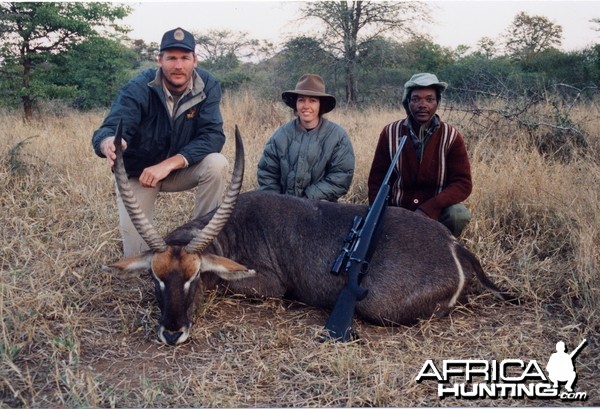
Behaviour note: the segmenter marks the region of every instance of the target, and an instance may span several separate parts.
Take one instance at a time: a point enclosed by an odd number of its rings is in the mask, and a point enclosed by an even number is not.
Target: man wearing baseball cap
[[[462,203],[472,192],[472,184],[469,160],[463,138],[454,127],[442,121],[436,113],[443,91],[448,87],[447,83],[439,81],[436,75],[428,73],[418,73],[405,83],[402,100],[407,117],[386,125],[381,131],[368,178],[368,194],[370,204],[374,200],[397,149],[400,139],[406,134],[407,140],[396,166],[397,172],[392,176],[389,204],[409,209],[440,222],[450,229],[457,238],[470,221],[471,215],[469,211]]]
[[[196,188],[194,217],[208,213],[219,205],[224,188],[228,169],[228,160],[220,153],[225,141],[222,116],[220,111],[221,89],[218,80],[209,72],[196,67],[195,39],[192,34],[180,27],[164,33],[161,41],[157,68],[144,71],[124,85],[99,129],[92,135],[92,144],[97,155],[104,158],[111,167],[114,163],[115,155],[114,137],[118,123],[122,120],[123,132],[124,163],[129,177],[129,181],[141,209],[151,222],[156,198],[159,192],[173,192]],[[134,228],[117,189],[117,199],[124,253],[126,257],[140,254],[149,248]]]

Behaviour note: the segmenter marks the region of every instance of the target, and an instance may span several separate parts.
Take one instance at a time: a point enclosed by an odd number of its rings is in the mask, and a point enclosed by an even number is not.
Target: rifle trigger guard
[[[361,275],[365,275],[367,272],[369,268],[369,261],[357,258],[350,258],[348,261],[348,263],[352,262],[360,264],[360,273]]]

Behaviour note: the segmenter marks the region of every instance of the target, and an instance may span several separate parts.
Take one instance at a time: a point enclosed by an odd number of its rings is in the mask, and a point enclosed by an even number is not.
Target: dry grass
[[[478,254],[490,276],[525,299],[521,307],[498,302],[485,291],[444,319],[424,321],[414,327],[383,328],[357,323],[361,341],[344,345],[320,344],[314,338],[325,322],[328,312],[282,300],[256,300],[207,294],[206,304],[197,315],[190,342],[175,348],[158,344],[155,333],[157,309],[147,276],[125,282],[100,269],[120,257],[113,182],[107,166],[91,152],[90,135],[102,120],[103,113],[43,116],[30,125],[23,124],[18,113],[0,113],[0,314],[0,406],[55,407],[143,407],[406,406],[565,406],[560,400],[438,400],[433,382],[417,384],[414,380],[426,359],[472,358],[537,360],[543,368],[558,339],[572,348],[585,337],[590,342],[577,359],[578,391],[586,391],[590,399],[582,405],[599,405],[597,374],[600,364],[598,336],[600,219],[599,182],[600,178],[600,112],[581,108],[581,123],[590,136],[590,151],[566,163],[541,157],[531,143],[531,135],[514,123],[495,118],[474,117],[455,111],[441,111],[442,116],[463,131],[472,159],[475,189],[467,204],[474,212],[474,219],[462,240]],[[223,109],[228,135],[238,123],[245,139],[248,169],[244,189],[256,188],[255,167],[264,143],[276,127],[291,117],[282,104],[266,105],[245,94],[225,98]],[[350,132],[357,157],[357,172],[347,201],[365,202],[367,174],[379,130],[402,113],[389,111],[346,112],[339,110],[328,116]],[[189,216],[192,206],[190,193],[161,195],[155,224],[164,234]],[[233,145],[228,141],[225,151],[231,158]]]

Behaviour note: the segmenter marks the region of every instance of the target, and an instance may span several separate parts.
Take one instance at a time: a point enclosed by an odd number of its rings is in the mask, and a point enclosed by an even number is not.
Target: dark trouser
[[[455,237],[458,237],[464,229],[468,224],[471,218],[471,212],[461,203],[454,205],[450,206],[442,210],[438,221],[449,229]]]

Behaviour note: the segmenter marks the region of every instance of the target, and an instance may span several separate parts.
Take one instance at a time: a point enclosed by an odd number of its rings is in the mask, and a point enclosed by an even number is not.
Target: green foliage
[[[238,69],[241,63],[237,56],[233,53],[226,54],[220,55],[209,61],[202,62],[206,69],[213,71],[232,71]]]
[[[454,62],[453,53],[449,48],[443,47],[425,39],[417,39],[401,44],[398,49],[399,53],[398,58],[405,67],[409,67],[415,72],[438,72]]]
[[[359,50],[374,39],[384,34],[402,35],[408,38],[416,38],[415,28],[418,22],[429,22],[429,6],[423,2],[358,1],[316,1],[306,3],[302,10],[303,18],[308,19],[315,19],[324,24],[326,31],[320,43],[337,58],[343,68],[345,100],[347,105],[354,105],[359,101],[358,80]]]
[[[159,52],[159,44],[155,42],[147,43],[140,39],[136,39],[129,42],[128,48],[136,55],[136,60],[135,67],[139,68],[144,65],[150,63],[154,66],[157,60]]]
[[[341,104],[351,93],[358,106],[378,105],[399,107],[403,84],[416,72],[433,72],[451,85],[445,95],[446,101],[475,107],[482,98],[500,98],[517,110],[514,102],[543,98],[544,91],[551,88],[563,93],[571,87],[582,90],[578,98],[591,98],[600,80],[600,43],[580,51],[564,52],[553,47],[560,44],[561,28],[543,17],[519,13],[508,29],[509,54],[501,55],[500,41],[482,37],[474,53],[465,46],[449,49],[411,31],[404,37],[386,37],[381,33],[365,32],[355,38],[354,59],[351,66],[338,38],[323,39],[319,35],[290,38],[276,54],[273,45],[250,38],[246,33],[214,30],[197,36],[199,65],[219,77],[224,90],[247,88],[268,99],[278,99],[282,91],[293,88],[301,74],[316,73],[325,79],[328,92],[336,96]],[[0,105],[14,107],[20,104],[30,110],[39,101],[51,99],[82,110],[108,106],[125,82],[141,69],[156,66],[158,44],[116,37],[122,30],[113,22],[129,13],[129,8],[106,3],[0,3]],[[329,28],[333,29],[344,21],[362,22],[358,16],[339,16],[340,7],[350,11],[365,7],[367,2],[338,3],[309,5],[305,12],[319,19],[331,12],[336,19]],[[368,3],[369,11],[385,10],[382,4]],[[403,4],[415,15],[421,17],[422,9],[411,10],[409,4]],[[567,85],[556,89],[556,84]]]
[[[280,62],[276,69],[279,78],[284,79],[282,87],[288,89],[294,88],[297,81],[303,74],[310,73],[315,73],[321,75],[325,80],[328,88],[334,89],[333,76],[337,60],[333,55],[325,50],[316,39],[304,36],[291,39],[285,43],[283,50],[280,54]]]
[[[258,60],[263,55],[271,55],[273,46],[271,43],[250,38],[247,33],[228,30],[210,30],[204,33],[195,34],[199,66],[212,72],[221,81],[221,85],[224,90],[233,90],[238,89],[242,86],[256,80],[256,71],[253,67],[257,64],[245,62],[251,60]]]
[[[223,90],[237,90],[243,85],[248,83],[252,80],[252,76],[247,72],[239,70],[232,71],[221,73],[214,73],[220,81]]]
[[[526,61],[533,57],[538,53],[560,46],[562,42],[562,27],[554,23],[544,16],[531,16],[524,12],[520,12],[515,17],[511,25],[508,27],[506,37],[506,47],[509,54],[514,58],[521,61]]]
[[[452,50],[435,44],[429,40],[419,38],[402,43],[379,37],[361,45],[359,52],[359,80],[360,98],[358,99],[361,104],[375,104],[389,106],[401,106],[402,85],[416,72],[433,72],[438,73],[446,67],[452,64],[454,60],[454,55]]]
[[[528,60],[522,63],[522,67],[525,72],[541,73],[548,81],[565,83],[576,86],[584,86],[590,83],[596,83],[600,80],[599,57],[600,46],[584,50],[569,52],[564,52],[554,49],[549,49],[541,52],[533,56]]]
[[[26,119],[32,119],[35,101],[40,98],[49,98],[57,94],[69,93],[69,89],[63,89],[49,81],[43,79],[44,73],[52,69],[47,66],[54,55],[66,52],[87,38],[97,35],[99,30],[103,30],[103,34],[125,32],[122,28],[114,24],[115,20],[125,17],[130,11],[129,7],[109,3],[89,2],[1,2],[0,7],[0,60],[4,61],[4,69],[13,76],[6,91],[2,90],[13,102],[15,96],[20,95]]]
[[[44,79],[49,82],[51,81],[60,86],[72,88],[76,92],[62,99],[68,99],[73,107],[80,109],[88,109],[109,106],[121,87],[131,77],[131,70],[138,64],[138,57],[133,51],[115,40],[99,37],[93,37],[77,45],[68,52],[55,56],[51,60],[53,68]]]
[[[211,30],[204,34],[196,34],[196,39],[198,58],[200,62],[209,69],[218,70],[226,69],[233,70],[240,66],[241,60],[249,59],[254,57],[262,51],[261,43],[257,40],[249,38],[247,33],[241,32],[235,32],[228,30]]]
[[[5,107],[14,108],[18,107],[21,102],[20,97],[20,90],[22,81],[21,79],[23,68],[16,64],[9,57],[0,68],[0,106]]]
[[[457,101],[468,104],[473,104],[481,98],[498,97],[511,90],[516,90],[516,79],[519,75],[520,70],[517,64],[507,58],[502,57],[493,59],[488,58],[476,53],[461,59],[439,71],[437,74],[451,85],[445,93],[445,97]]]
[[[318,40],[310,37],[300,36],[288,40],[283,46],[281,51],[270,58],[257,63],[244,65],[243,69],[251,71],[252,81],[248,84],[259,96],[267,98],[277,98],[283,90],[293,89],[300,76],[307,73],[314,73],[323,77],[326,84],[327,92],[336,95],[343,89],[343,79],[337,73],[340,68],[338,60],[331,54],[323,49]]]

